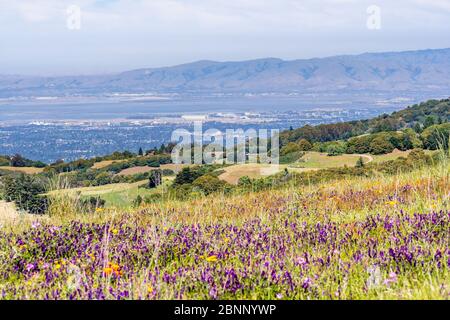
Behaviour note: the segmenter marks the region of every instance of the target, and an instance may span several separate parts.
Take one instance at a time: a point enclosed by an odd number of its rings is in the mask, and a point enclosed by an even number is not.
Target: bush
[[[158,193],[153,193],[155,194],[152,194],[145,196],[144,201],[145,204],[149,204],[158,202],[162,200],[162,194]]]
[[[224,189],[226,183],[218,178],[214,176],[210,175],[204,175],[195,180],[192,185],[196,188],[200,189],[205,195],[208,195],[215,192],[220,191]]]
[[[179,185],[190,184],[193,182],[203,174],[197,170],[191,169],[190,167],[186,167],[181,170],[177,175],[175,179],[173,184],[175,185]]]
[[[3,196],[6,201],[14,202],[18,208],[29,212],[32,214],[44,214],[47,210],[49,203],[48,198],[42,195],[45,191],[45,186],[40,180],[32,176],[22,174],[17,177],[9,176],[3,177]]]
[[[303,151],[297,151],[299,152],[290,153],[286,155],[282,156],[280,156],[280,164],[287,164],[296,162],[300,160],[305,154],[305,152]]]
[[[335,156],[344,154],[346,149],[345,150],[345,145],[335,142],[336,143],[331,143],[326,147],[326,151],[329,157],[330,156]]]
[[[91,197],[86,199],[81,200],[81,204],[82,208],[88,212],[95,212],[97,209],[105,207],[106,201],[104,200],[99,197]]]
[[[282,147],[280,151],[280,155],[283,156],[292,153],[300,151],[302,151],[299,145],[293,142],[289,142],[286,146]]]
[[[426,149],[435,150],[442,148],[448,151],[449,145],[450,127],[450,123],[446,123],[439,125],[434,125],[424,130],[421,135],[422,141],[423,139],[423,144]]]
[[[383,137],[379,136],[372,140],[370,144],[370,153],[377,155],[390,153],[395,149],[394,145]]]
[[[312,145],[309,141],[305,139],[301,139],[298,143],[298,145],[300,149],[300,151],[309,151],[311,150],[313,146]]]

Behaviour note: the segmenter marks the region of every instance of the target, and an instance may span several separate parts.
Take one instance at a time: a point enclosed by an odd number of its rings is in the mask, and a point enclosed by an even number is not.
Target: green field
[[[371,162],[374,158],[370,155],[346,154],[335,156],[329,156],[325,153],[313,152],[307,152],[305,156],[301,157],[303,158],[291,165],[292,167],[303,168],[314,168],[319,169],[337,167],[350,166],[354,166],[359,158],[359,157],[363,157],[365,162]]]
[[[53,191],[49,194],[64,193],[80,196],[82,198],[95,197],[99,197],[106,201],[106,208],[115,208],[122,209],[130,207],[135,199],[139,196],[145,198],[146,196],[161,192],[170,184],[174,177],[163,177],[163,185],[154,189],[141,188],[149,181],[145,180],[134,183],[125,183],[111,184],[102,186],[92,187],[77,188]]]

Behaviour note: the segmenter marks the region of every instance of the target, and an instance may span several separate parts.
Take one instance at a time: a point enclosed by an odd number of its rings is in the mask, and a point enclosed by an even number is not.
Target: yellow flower
[[[217,260],[217,256],[215,255],[213,255],[206,258],[207,263],[208,262],[216,262]]]
[[[108,262],[108,267],[105,267],[103,271],[105,275],[109,275],[114,274],[117,276],[121,276],[123,274],[119,265],[110,262],[109,264]]]
[[[112,233],[115,235],[117,235],[119,231],[116,229],[112,229]]]
[[[93,253],[89,254],[89,255],[92,261],[95,261],[95,257]]]
[[[102,208],[98,208],[94,211],[97,213],[105,212],[104,211],[104,209]]]
[[[59,270],[61,268],[61,264],[57,263],[55,263],[55,267],[54,265],[55,270]]]
[[[109,267],[105,267],[103,271],[106,276],[107,274],[107,276],[112,274],[113,270],[113,269]]]
[[[148,294],[152,294],[154,291],[153,287],[150,285],[149,286],[148,284],[147,289]]]
[[[390,201],[386,202],[387,205],[394,206],[397,204],[397,201],[393,200],[395,201]]]

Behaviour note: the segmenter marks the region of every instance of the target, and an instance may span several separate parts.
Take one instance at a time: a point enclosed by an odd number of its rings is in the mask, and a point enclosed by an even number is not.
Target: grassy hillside
[[[51,299],[268,299],[448,299],[450,295],[450,254],[448,231],[450,227],[449,188],[449,165],[447,161],[438,165],[415,170],[406,174],[371,177],[355,177],[298,187],[287,185],[282,188],[231,196],[217,195],[186,201],[173,201],[151,204],[133,211],[106,210],[101,213],[86,215],[80,214],[38,217],[27,223],[6,222],[0,234],[0,298]]]

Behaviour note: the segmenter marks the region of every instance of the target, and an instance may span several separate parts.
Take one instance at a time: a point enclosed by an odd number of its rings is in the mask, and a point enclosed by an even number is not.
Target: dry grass
[[[290,171],[297,172],[301,172],[313,170],[317,170],[314,168],[303,168],[291,167],[290,165],[286,165],[272,166],[268,164],[241,164],[223,168],[224,172],[218,177],[222,180],[235,185],[239,182],[239,179],[245,176],[253,179],[267,176],[275,174],[282,170],[286,168]]]
[[[5,170],[13,171],[15,172],[19,172],[27,174],[35,174],[42,173],[44,169],[44,168],[26,167],[19,167],[3,166],[5,167],[0,167],[0,169]]]
[[[117,175],[122,176],[132,176],[132,175],[145,173],[156,170],[161,169],[156,167],[142,166],[135,166],[137,167],[133,167],[125,169],[118,173]]]
[[[373,157],[371,155],[351,154],[346,154],[335,156],[329,156],[325,153],[313,152],[307,152],[305,156],[297,163],[293,164],[293,166],[307,168],[315,168],[320,169],[336,167],[350,166],[355,166],[357,161],[359,157],[363,157],[366,163],[373,161]]]
[[[3,201],[0,201],[0,229],[9,230],[16,232],[20,232],[28,229],[34,221],[42,221],[44,220],[49,221],[49,216],[41,216],[33,215],[23,212],[18,212],[16,209],[14,204]]]
[[[337,221],[348,220],[357,221],[373,214],[403,210],[410,213],[434,210],[448,209],[450,193],[449,174],[441,171],[428,168],[411,173],[394,176],[363,178],[351,178],[337,181],[326,182],[316,185],[298,187],[288,186],[283,189],[262,191],[229,197],[217,194],[213,197],[206,197],[184,202],[173,201],[162,203],[151,204],[138,217],[153,217],[152,223],[174,224],[183,223],[214,223],[218,221],[225,221],[229,223],[239,223],[244,220],[258,217],[263,219],[271,213],[309,210],[313,215],[304,219],[323,217]]]
[[[125,161],[127,160],[106,160],[98,162],[97,162],[91,167],[94,169],[101,169],[113,164],[118,163],[120,163]]]

